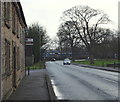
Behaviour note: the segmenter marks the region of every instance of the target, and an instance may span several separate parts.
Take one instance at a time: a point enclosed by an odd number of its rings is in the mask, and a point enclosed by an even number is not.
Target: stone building
[[[1,46],[2,52],[1,50],[2,60],[2,67],[1,71],[2,75],[2,92],[2,98],[3,100],[7,98],[19,84],[22,79],[25,75],[25,34],[27,26],[24,15],[21,4],[20,2],[2,2],[2,6],[1,4],[2,10],[2,14],[1,18],[2,24],[1,43],[2,43]]]

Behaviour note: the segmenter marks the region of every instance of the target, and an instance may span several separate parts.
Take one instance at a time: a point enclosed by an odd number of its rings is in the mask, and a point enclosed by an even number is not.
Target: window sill
[[[10,73],[8,74],[4,74],[2,75],[2,79],[4,79],[10,76],[12,74]]]
[[[17,34],[17,38],[19,39],[20,38]]]
[[[10,29],[10,24],[7,22],[5,22],[6,27],[9,29]]]
[[[15,36],[16,33],[15,30],[12,30],[12,32]]]

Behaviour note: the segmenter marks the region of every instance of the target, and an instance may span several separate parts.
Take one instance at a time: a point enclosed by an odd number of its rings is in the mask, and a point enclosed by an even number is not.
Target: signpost
[[[26,46],[33,46],[33,38],[26,38]]]
[[[33,49],[33,38],[26,38],[26,39],[25,43],[26,41],[25,46],[26,46],[25,48],[25,52],[26,54],[25,55],[26,59],[25,57],[26,61],[26,66],[28,67],[27,71],[28,69],[28,76],[30,73],[30,66],[34,64],[34,60]]]

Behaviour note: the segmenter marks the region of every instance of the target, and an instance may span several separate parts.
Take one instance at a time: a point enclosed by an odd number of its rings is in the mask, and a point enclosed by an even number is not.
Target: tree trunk
[[[71,49],[72,51],[72,61],[75,61],[74,56],[74,50],[73,45]]]
[[[94,64],[94,57],[92,52],[92,48],[90,47],[88,48],[89,58],[90,64]]]
[[[90,63],[90,64],[94,64],[94,58],[92,54],[90,56],[90,61],[89,59]]]

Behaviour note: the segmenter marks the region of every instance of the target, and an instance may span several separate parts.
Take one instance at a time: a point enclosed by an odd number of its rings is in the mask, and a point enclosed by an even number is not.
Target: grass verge
[[[97,66],[106,67],[108,63],[109,64],[120,63],[120,61],[113,59],[100,59],[98,60],[94,60],[94,64],[89,64],[91,63],[87,60],[83,61],[75,61],[72,63],[78,63],[82,64],[89,65]]]
[[[29,66],[30,70],[33,69],[45,69],[45,62],[43,61],[39,62],[34,64],[35,65]],[[28,69],[28,67],[25,68]]]

